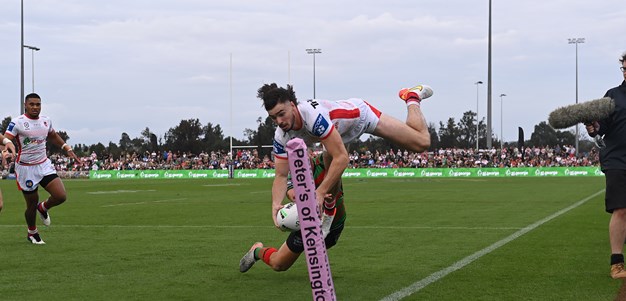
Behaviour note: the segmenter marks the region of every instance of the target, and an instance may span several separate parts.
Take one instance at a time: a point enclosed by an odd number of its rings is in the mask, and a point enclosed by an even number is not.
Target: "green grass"
[[[109,181],[65,180],[69,201],[51,211],[52,228],[39,227],[45,246],[27,244],[23,216],[24,202],[13,181],[0,181],[6,207],[0,214],[0,300],[312,300],[304,260],[299,260],[288,272],[276,273],[259,261],[248,273],[238,273],[238,261],[254,241],[261,240],[267,245],[280,246],[287,235],[273,228],[270,213],[270,180],[145,180]],[[419,281],[603,189],[604,178],[505,178],[499,179],[347,179],[344,184],[348,217],[346,227],[337,246],[328,252],[338,300],[379,300]],[[614,300],[621,282],[609,278],[608,214],[604,213],[603,193],[581,205],[547,222],[408,296],[404,300]]]

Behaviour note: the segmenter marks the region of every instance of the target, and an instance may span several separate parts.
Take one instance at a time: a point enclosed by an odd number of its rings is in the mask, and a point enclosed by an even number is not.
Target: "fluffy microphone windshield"
[[[588,123],[605,119],[614,111],[615,107],[614,100],[608,97],[602,98],[559,108],[550,113],[548,121],[551,126],[556,129],[561,129],[570,127],[580,123]]]

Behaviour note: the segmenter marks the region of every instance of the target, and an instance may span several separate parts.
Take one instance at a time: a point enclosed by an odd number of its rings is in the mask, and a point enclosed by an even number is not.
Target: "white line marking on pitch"
[[[153,192],[157,190],[123,190],[105,191],[101,191],[87,192],[87,194],[111,194],[128,193],[147,192]]]
[[[142,205],[152,203],[160,203],[185,200],[188,198],[180,198],[178,199],[169,199],[165,200],[147,201],[131,203],[123,203],[117,204],[103,205],[100,207],[114,207],[119,206],[138,205]]]
[[[210,187],[215,187],[232,186],[241,186],[241,184],[237,184],[231,183],[233,184],[206,184],[201,186]]]
[[[53,227],[73,227],[96,228],[104,228],[108,227],[113,228],[189,228],[266,228],[274,228],[274,226],[250,225],[56,225]],[[408,230],[503,230],[522,229],[518,227],[409,227],[403,227],[399,226],[391,227],[361,226],[349,226],[350,229],[358,230],[361,229],[385,229]],[[23,227],[23,225],[0,225],[0,227]],[[133,203],[134,204],[144,204],[145,202]],[[117,205],[108,205],[112,207]],[[124,205],[123,203],[118,205]]]
[[[580,206],[589,200],[606,191],[603,189],[581,200],[576,203],[557,212],[528,226],[527,226],[505,238],[479,251],[456,262],[450,266],[434,273],[421,280],[416,282],[381,299],[381,301],[393,301],[400,300],[413,294],[453,272],[458,270],[464,267],[485,255],[486,255],[508,243],[533,230],[569,211]]]

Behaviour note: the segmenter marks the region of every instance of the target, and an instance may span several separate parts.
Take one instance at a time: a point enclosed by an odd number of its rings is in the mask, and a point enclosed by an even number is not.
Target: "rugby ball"
[[[282,231],[296,231],[300,230],[300,226],[298,214],[298,210],[296,204],[292,202],[285,204],[285,206],[278,211],[277,216],[277,222]]]

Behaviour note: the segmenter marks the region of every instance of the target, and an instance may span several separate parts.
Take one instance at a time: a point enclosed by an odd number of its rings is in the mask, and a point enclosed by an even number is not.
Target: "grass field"
[[[344,183],[348,219],[339,244],[328,252],[338,300],[613,300],[622,282],[609,278],[608,214],[604,213],[604,178],[505,178],[501,179],[347,179]],[[23,216],[24,202],[13,181],[0,181],[6,207],[0,214],[0,300],[312,300],[306,267],[302,258],[287,272],[273,272],[261,261],[245,274],[238,272],[238,261],[254,241],[261,240],[267,245],[280,246],[287,235],[273,228],[270,215],[270,180],[145,180],[111,181],[65,180],[69,201],[51,211],[52,227],[40,227],[40,233],[47,244],[42,246],[28,244]]]

